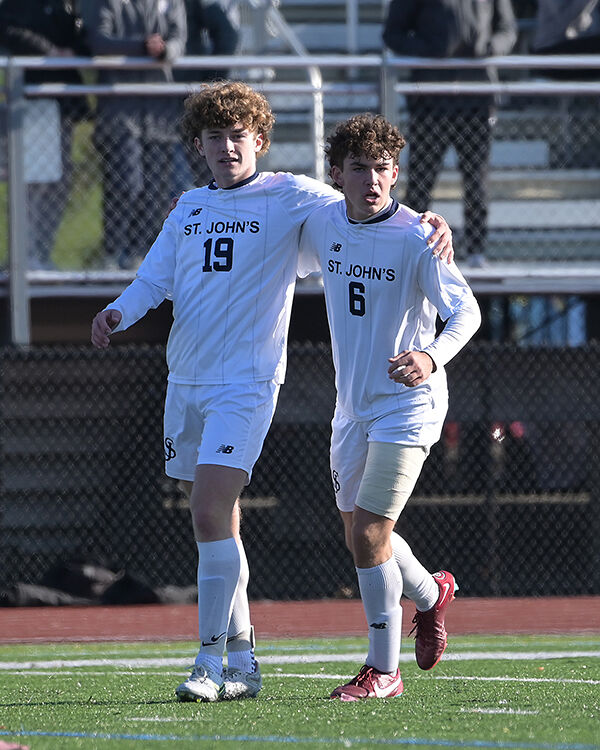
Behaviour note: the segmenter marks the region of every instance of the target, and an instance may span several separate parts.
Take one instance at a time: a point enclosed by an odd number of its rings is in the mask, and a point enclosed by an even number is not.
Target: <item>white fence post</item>
[[[24,166],[24,130],[23,126],[25,111],[24,84],[24,68],[15,66],[9,58],[6,70],[7,92],[8,183],[9,235],[10,303],[11,327],[11,339],[14,344],[28,345],[31,339],[30,310],[30,300],[27,276],[28,243],[26,203],[27,199]]]

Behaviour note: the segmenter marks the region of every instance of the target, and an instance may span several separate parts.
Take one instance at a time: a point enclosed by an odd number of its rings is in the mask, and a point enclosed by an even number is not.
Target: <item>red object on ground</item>
[[[196,605],[132,605],[101,607],[48,607],[2,608],[0,612],[0,643],[91,641],[197,640],[197,624]],[[445,623],[450,635],[472,634],[600,633],[600,597],[571,597],[519,598],[457,598],[448,609]],[[252,622],[259,638],[339,636],[366,636],[365,619],[360,599],[347,600],[287,601],[251,601]],[[414,604],[404,601],[403,632],[407,635],[414,612]]]

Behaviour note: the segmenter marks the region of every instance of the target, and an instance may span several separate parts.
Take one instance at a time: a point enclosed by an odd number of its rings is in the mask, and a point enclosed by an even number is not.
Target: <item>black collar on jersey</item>
[[[386,220],[396,213],[399,206],[398,202],[393,198],[389,206],[389,207],[376,215],[367,219],[361,221],[355,220],[347,216],[349,223],[354,224],[375,224]]]
[[[220,189],[227,190],[232,190],[243,186],[251,182],[257,178],[260,172],[255,172],[253,175],[233,185]],[[208,185],[208,188],[212,190],[216,190],[220,188],[219,187],[213,178]]]

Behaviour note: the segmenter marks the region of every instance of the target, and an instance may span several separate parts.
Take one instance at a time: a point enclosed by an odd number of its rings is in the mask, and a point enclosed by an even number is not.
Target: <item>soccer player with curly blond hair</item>
[[[390,196],[399,174],[398,158],[405,141],[397,129],[381,115],[362,114],[339,124],[326,143],[331,176],[346,200],[320,207],[305,221],[301,239],[299,275],[322,271],[336,377],[337,398],[332,427],[330,463],[336,502],[344,524],[346,543],[353,555],[361,595],[369,629],[369,649],[365,665],[351,681],[336,688],[330,697],[346,701],[402,695],[403,687],[399,667],[402,615],[400,600],[403,593],[415,602],[416,656],[420,668],[430,670],[440,659],[446,646],[445,613],[458,585],[448,570],[430,574],[413,554],[409,544],[393,529],[415,485],[432,444],[439,439],[449,400],[444,365],[467,343],[480,324],[479,308],[467,283],[455,265],[436,262],[428,248],[427,237],[431,228],[420,222],[420,216]],[[436,314],[446,321],[443,331],[436,336]]]
[[[113,303],[96,315],[92,325],[92,343],[99,348],[108,347],[110,334],[126,329],[167,298],[173,301],[173,321],[167,346],[168,380],[164,418],[165,469],[168,476],[179,479],[188,494],[198,554],[198,611],[200,646],[192,673],[175,691],[180,701],[206,701],[255,696],[263,686],[254,650],[247,595],[248,567],[239,532],[239,495],[249,481],[270,425],[285,372],[287,336],[296,279],[299,237],[302,224],[318,206],[343,200],[339,192],[311,178],[286,173],[257,172],[257,159],[267,151],[274,118],[266,98],[242,82],[209,83],[186,99],[183,130],[200,155],[205,158],[214,179],[206,186],[188,191],[180,197],[137,272],[136,278]],[[447,248],[450,233],[443,219],[436,235]],[[223,672],[224,649],[228,651],[228,668]]]

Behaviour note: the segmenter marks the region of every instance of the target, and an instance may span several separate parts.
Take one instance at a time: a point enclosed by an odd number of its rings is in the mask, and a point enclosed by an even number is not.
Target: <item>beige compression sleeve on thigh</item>
[[[368,511],[393,520],[397,520],[413,490],[429,450],[422,446],[410,446],[391,443],[370,442],[365,468],[357,496],[356,505]]]

